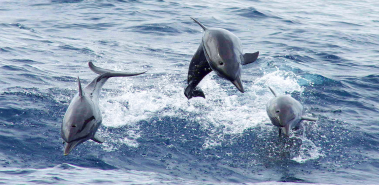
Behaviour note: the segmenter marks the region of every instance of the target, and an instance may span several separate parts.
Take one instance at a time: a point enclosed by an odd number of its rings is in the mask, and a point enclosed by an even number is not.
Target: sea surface
[[[0,0],[0,184],[235,184],[281,184],[304,183],[327,184],[379,184],[379,1],[375,0],[237,0],[201,0],[195,1],[173,0]],[[242,66],[242,80],[246,93],[240,93],[230,82],[220,78],[212,71],[199,85],[205,93],[207,99],[199,98],[187,99],[184,95],[189,64],[201,41],[203,30],[189,18],[194,17],[208,27],[223,28],[232,32],[240,38],[245,53],[260,51],[259,59],[254,63]],[[71,100],[78,90],[77,76],[85,86],[98,76],[87,67],[90,61],[100,67],[115,70],[134,72],[148,70],[146,74],[132,77],[112,78],[104,85],[100,99],[100,107],[103,117],[103,124],[97,132],[107,140],[102,145],[89,140],[75,148],[69,156],[64,156],[60,129],[64,114]],[[278,94],[289,94],[304,105],[306,115],[319,118],[317,122],[303,121],[303,128],[297,131],[289,138],[280,139],[266,112],[266,104],[273,96],[267,86],[276,90]]]

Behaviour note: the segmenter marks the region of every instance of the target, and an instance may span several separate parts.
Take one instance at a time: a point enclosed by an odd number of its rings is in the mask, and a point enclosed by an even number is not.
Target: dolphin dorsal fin
[[[277,95],[275,91],[269,86],[268,87],[275,97],[277,97]]]
[[[195,19],[191,17],[189,17],[202,27],[204,31],[207,29],[205,26]]]
[[[79,76],[78,78],[78,82],[79,92],[79,96],[82,97],[83,97],[83,92],[80,80]]]
[[[301,119],[304,120],[312,121],[316,121],[319,119],[317,118],[310,117],[302,116]]]

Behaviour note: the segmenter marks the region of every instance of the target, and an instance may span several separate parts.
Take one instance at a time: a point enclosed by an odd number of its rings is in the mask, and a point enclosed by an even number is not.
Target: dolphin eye
[[[279,113],[281,111],[277,110],[276,113]]]
[[[71,126],[75,128],[76,126],[77,125],[73,125]]]
[[[220,66],[221,65],[223,65],[225,64],[221,61],[219,61]]]

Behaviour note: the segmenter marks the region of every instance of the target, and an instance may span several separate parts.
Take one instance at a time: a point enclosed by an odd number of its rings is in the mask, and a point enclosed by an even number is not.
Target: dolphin
[[[99,94],[102,87],[107,80],[111,77],[119,77],[134,76],[142,74],[146,72],[135,73],[119,72],[114,71],[100,68],[95,66],[92,62],[88,63],[90,69],[95,73],[99,74],[88,86],[82,89],[81,83],[78,76],[78,81],[79,91],[74,97],[71,102],[64,116],[62,125],[61,126],[61,136],[63,139],[65,144],[64,149],[64,155],[68,155],[76,146],[90,139],[94,141],[99,143],[103,143],[104,139],[97,134],[95,134],[102,122],[102,118],[101,113],[99,107]]]
[[[216,28],[207,28],[195,19],[191,18],[192,19],[203,28],[204,32],[201,43],[193,57],[190,64],[188,74],[187,86],[184,93],[189,100],[193,97],[201,97],[205,98],[203,91],[197,86],[204,77],[212,71],[215,71],[217,75],[232,82],[241,93],[245,92],[241,80],[241,64],[244,65],[254,62],[258,58],[259,52],[243,54],[240,39],[232,33],[224,29]]]
[[[266,109],[268,115],[273,125],[279,127],[279,136],[281,136],[282,130],[288,138],[290,130],[300,128],[300,124],[302,120],[315,121],[319,119],[303,116],[304,111],[303,107],[300,102],[288,95],[282,95],[278,96],[273,89],[269,87],[270,91],[274,94],[275,98],[271,99],[267,104]]]

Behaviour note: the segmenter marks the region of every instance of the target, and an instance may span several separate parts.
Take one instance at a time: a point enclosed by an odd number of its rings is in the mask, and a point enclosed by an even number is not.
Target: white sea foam
[[[205,77],[199,86],[202,88],[206,95],[206,99],[200,98],[194,98],[188,101],[183,94],[184,86],[182,81],[171,75],[164,75],[157,78],[154,87],[147,87],[137,91],[132,78],[121,78],[114,80],[120,85],[121,93],[103,92],[104,96],[100,100],[100,104],[103,116],[103,124],[107,127],[121,127],[127,125],[137,129],[136,124],[140,121],[148,121],[153,117],[159,117],[170,116],[183,118],[200,123],[204,129],[213,128],[223,128],[223,133],[234,134],[242,133],[245,129],[259,125],[269,123],[265,108],[266,104],[273,96],[266,86],[271,85],[280,95],[285,92],[302,91],[302,89],[297,83],[298,77],[292,72],[277,70],[258,77],[252,84],[244,84],[246,92],[243,94],[238,92],[234,95],[228,95],[228,93],[215,79],[217,76],[213,73]],[[209,146],[213,146],[217,141],[210,141]],[[189,115],[198,115],[196,116],[187,116]]]
[[[320,157],[324,156],[324,154],[322,152],[320,147],[316,146],[314,142],[305,137],[305,133],[306,131],[311,129],[314,130],[318,130],[319,128],[317,124],[317,122],[311,122],[305,121],[304,120],[303,125],[306,129],[303,129],[303,132],[299,137],[302,141],[299,152],[299,155],[294,157],[292,160],[297,162],[299,163],[303,163],[309,160],[317,159]]]
[[[304,137],[301,137],[302,143],[300,148],[299,155],[291,159],[299,163],[303,163],[309,160],[316,159],[324,155],[321,152],[321,148],[316,146],[312,141]]]
[[[204,149],[220,145],[223,140],[224,134],[240,134],[246,129],[258,126],[267,127],[269,130],[272,126],[266,112],[266,104],[273,97],[272,93],[268,90],[267,86],[271,86],[279,94],[291,93],[297,91],[302,93],[303,89],[298,83],[299,77],[292,72],[284,71],[277,69],[259,77],[249,84],[244,83],[246,92],[243,94],[238,92],[234,95],[228,95],[227,91],[216,81],[217,75],[213,73],[205,77],[199,86],[202,88],[206,95],[206,99],[200,98],[194,98],[188,101],[183,94],[184,88],[183,82],[172,75],[163,75],[155,79],[156,82],[153,87],[142,87],[143,90],[136,90],[138,87],[134,85],[135,79],[129,78],[119,78],[112,82],[111,85],[117,84],[121,92],[103,92],[103,96],[100,100],[100,104],[103,116],[103,124],[107,127],[119,128],[127,125],[129,129],[122,137],[112,137],[105,131],[105,136],[109,142],[102,147],[107,151],[114,151],[120,146],[124,144],[130,147],[137,147],[139,143],[135,140],[140,137],[138,123],[140,121],[147,121],[155,117],[159,119],[166,116],[173,117],[178,117],[199,123],[203,129],[208,130],[209,136],[203,145]],[[302,137],[303,144],[300,149],[300,155],[294,158],[293,160],[301,163],[311,159],[315,159],[322,155],[319,148],[315,146],[313,142],[304,137]]]

